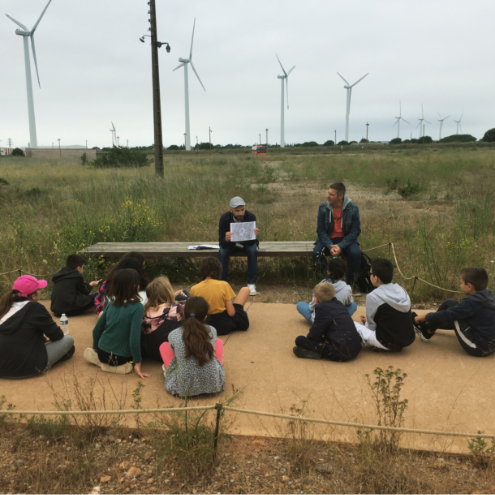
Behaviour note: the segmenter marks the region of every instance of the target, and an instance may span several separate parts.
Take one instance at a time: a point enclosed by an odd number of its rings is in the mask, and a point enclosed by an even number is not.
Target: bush
[[[406,198],[418,193],[422,191],[424,187],[419,184],[415,183],[414,184],[410,182],[410,179],[408,179],[407,183],[404,187],[398,188],[398,193],[404,198]]]
[[[25,155],[23,150],[17,147],[15,148],[14,148],[12,152],[12,156],[24,157]]]
[[[370,141],[365,138],[362,138],[359,143],[362,144],[370,143],[368,142]]]
[[[0,177],[0,184],[7,185],[10,183],[5,179],[2,177]]]
[[[142,167],[149,166],[151,163],[144,152],[139,151],[123,147],[113,147],[109,152],[96,158],[91,164],[94,168],[122,168],[126,167],[130,168],[135,167],[137,168]]]
[[[327,141],[322,145],[325,146],[334,146],[335,144],[333,140],[329,140]]]
[[[457,135],[453,135],[442,138],[439,142],[447,142],[445,143],[454,142],[475,142],[476,140],[477,139],[473,136],[468,134],[455,134]]]
[[[417,143],[420,144],[430,144],[434,141],[433,140],[430,136],[425,136],[417,140]]]
[[[482,141],[487,142],[495,142],[495,128],[493,128],[485,132],[484,136],[482,139]]]
[[[180,150],[180,147],[176,145],[172,145],[167,148],[167,149],[172,151],[173,149],[173,151],[178,150]]]
[[[348,142],[344,140],[343,140],[339,142],[338,141],[338,145],[349,145],[349,142]]]
[[[305,142],[301,144],[301,147],[318,147],[319,145],[318,143],[314,141],[309,141],[311,142]]]
[[[398,137],[393,139],[388,143],[393,145],[396,144],[400,144],[402,143],[402,139]]]

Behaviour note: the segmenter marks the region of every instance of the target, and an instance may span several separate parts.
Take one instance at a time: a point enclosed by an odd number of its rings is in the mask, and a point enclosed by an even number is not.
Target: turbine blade
[[[420,126],[422,123],[421,118],[420,121],[416,127],[416,128]]]
[[[438,115],[439,115],[440,119],[442,118],[440,113],[437,111]]]
[[[192,60],[192,58],[193,43],[194,37],[195,25],[196,17],[194,20],[193,27],[191,43],[190,52],[189,60]]]
[[[446,117],[442,120],[445,120],[449,118],[450,116],[450,115]]]
[[[346,79],[341,75],[339,75],[341,74],[337,72],[337,73],[344,81],[349,87],[350,85]]]
[[[401,121],[402,120],[407,123],[409,124],[409,122],[401,117]]]
[[[182,63],[174,69],[172,70],[174,71],[184,66],[186,64]]]
[[[287,75],[291,75],[290,74],[296,66],[293,66],[289,71]]]
[[[355,86],[357,84],[368,75],[370,74],[368,73],[365,75],[353,84],[351,87]]]
[[[31,44],[34,62],[36,70],[37,77],[39,86],[41,88],[38,70],[36,55],[34,40],[34,38],[33,34],[30,36],[31,40]]]
[[[401,118],[401,101],[400,104],[400,110],[399,115]]]
[[[191,66],[199,81],[204,90],[206,91],[206,90],[194,66],[192,62],[192,59],[190,62]]]
[[[19,26],[26,31],[28,31],[28,28],[13,18],[7,14],[6,15],[6,16]]]
[[[284,74],[286,76],[288,75],[283,67],[277,54],[276,53],[277,60],[278,60]]]
[[[112,131],[115,132],[115,127],[113,123],[114,122],[110,122],[112,123]]]
[[[463,110],[460,120],[459,118],[459,124],[462,119],[464,112]]]
[[[424,120],[424,113],[423,104],[422,107],[422,117]]]
[[[45,8],[41,14],[38,20],[34,26],[31,31],[31,34],[35,34],[34,33],[37,27],[41,20],[41,19],[45,13],[52,0],[49,0]]]
[[[431,122],[427,121],[426,119],[423,120],[431,125]]]
[[[398,123],[399,119],[397,119],[395,123],[392,125],[394,126]]]

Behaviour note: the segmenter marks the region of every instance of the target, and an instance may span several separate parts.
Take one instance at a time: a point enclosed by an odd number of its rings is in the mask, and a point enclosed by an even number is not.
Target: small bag
[[[367,255],[361,251],[361,261],[359,271],[355,282],[358,287],[360,291],[367,294],[374,290],[374,287],[371,281],[371,275],[370,275],[372,259]]]

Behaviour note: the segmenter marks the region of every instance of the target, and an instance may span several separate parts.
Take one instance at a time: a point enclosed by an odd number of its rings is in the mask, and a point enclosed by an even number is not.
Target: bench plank
[[[213,244],[217,243],[209,241],[210,242],[103,242],[97,243],[82,250],[84,254],[101,255],[105,257],[118,257],[128,252],[133,251],[139,252],[148,256],[161,257],[207,257],[217,254],[218,250],[213,249],[197,250],[189,250],[188,247],[192,245]],[[290,241],[286,242],[280,241],[273,241],[271,242],[261,242],[257,257],[278,257],[282,256],[291,257],[310,257],[314,246],[313,241]],[[245,256],[245,254],[241,251],[234,256]]]

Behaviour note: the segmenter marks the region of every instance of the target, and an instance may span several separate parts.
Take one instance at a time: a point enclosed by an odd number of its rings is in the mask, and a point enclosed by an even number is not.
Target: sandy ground
[[[290,413],[291,409],[302,409],[302,415],[340,421],[375,422],[375,407],[365,375],[373,375],[374,368],[399,367],[408,374],[402,394],[410,402],[405,416],[405,427],[460,432],[492,431],[493,412],[495,405],[494,382],[495,360],[492,356],[484,359],[470,357],[463,352],[453,332],[439,331],[428,345],[417,339],[414,344],[400,353],[376,353],[366,347],[354,361],[346,363],[297,359],[292,352],[295,337],[307,333],[309,326],[297,312],[294,305],[250,302],[246,305],[252,325],[247,332],[238,332],[222,338],[225,344],[226,391],[220,394],[189,401],[191,406],[224,402],[232,394],[232,387],[243,392],[235,407],[275,413]],[[20,381],[0,380],[0,393],[19,410],[54,410],[53,389],[66,399],[72,395],[74,373],[83,385],[96,377],[105,388],[108,408],[116,407],[118,400],[110,396],[123,397],[121,405],[132,406],[132,391],[137,387],[138,377],[134,374],[123,376],[106,374],[83,359],[83,349],[92,345],[92,329],[96,321],[94,314],[70,318],[70,332],[76,343],[76,352],[72,360],[58,365],[41,377]],[[159,363],[144,361],[143,370],[151,373],[142,392],[142,408],[180,406],[183,400],[169,396],[164,389],[164,378]],[[281,421],[259,416],[234,414],[231,432],[235,434],[282,436],[284,429]],[[408,435],[404,437],[404,445],[437,450],[467,451],[467,439]],[[355,430],[350,428],[317,426],[315,432],[321,438],[348,441],[356,440]],[[361,306],[353,317],[358,321],[365,308]],[[94,393],[102,394],[101,388],[97,386]]]

